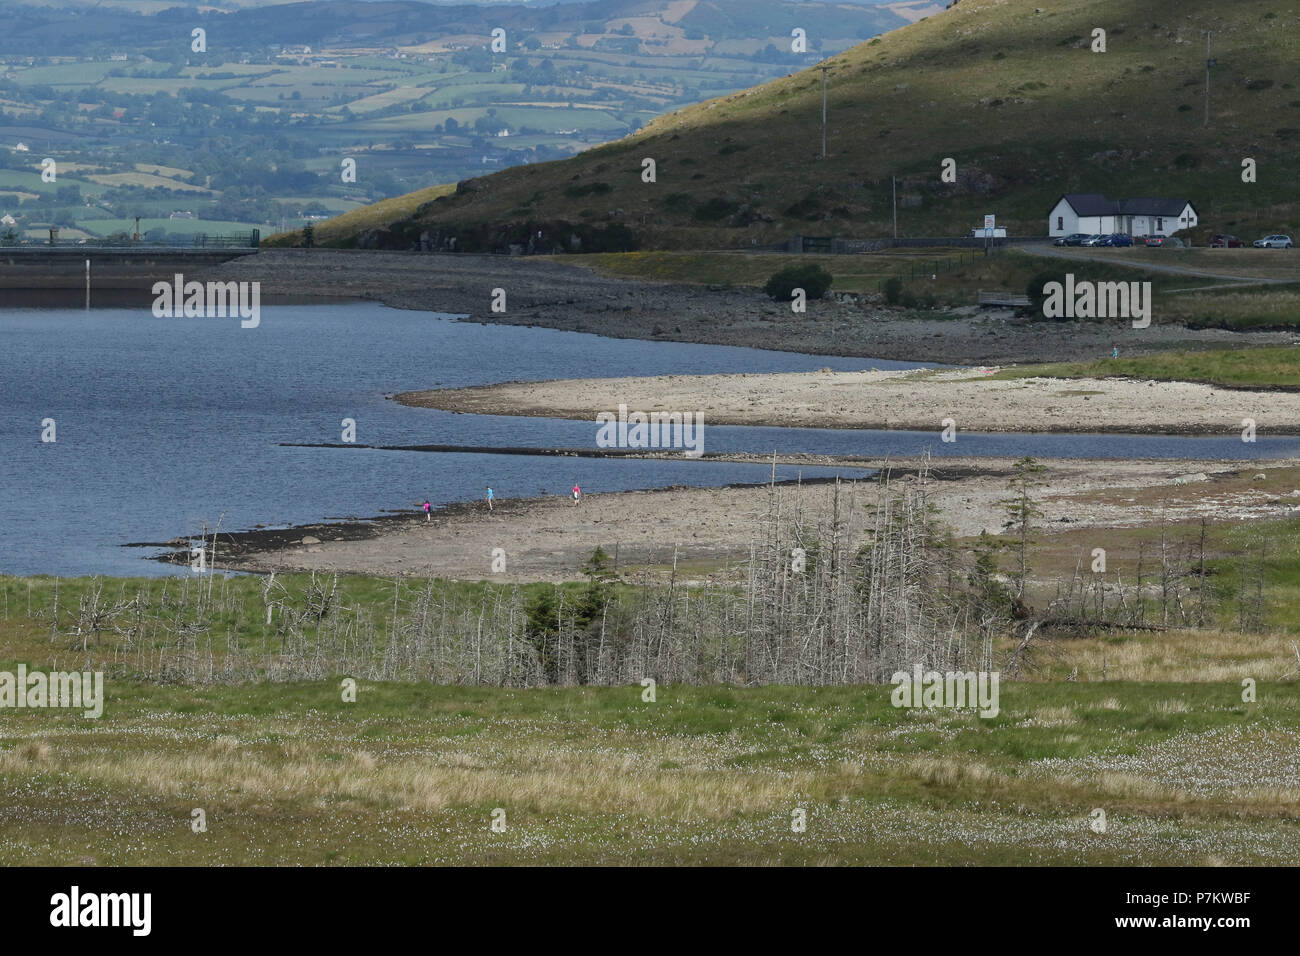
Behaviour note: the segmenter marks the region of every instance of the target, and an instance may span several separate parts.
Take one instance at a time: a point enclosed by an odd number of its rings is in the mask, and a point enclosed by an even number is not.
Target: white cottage
[[[1199,223],[1197,213],[1191,201],[1181,199],[1142,198],[1123,200],[1110,200],[1100,194],[1066,194],[1061,197],[1051,211],[1049,219],[1049,235],[1056,237],[1077,233],[1090,234],[1123,234],[1139,237],[1151,235],[1173,235],[1181,230],[1193,228]]]

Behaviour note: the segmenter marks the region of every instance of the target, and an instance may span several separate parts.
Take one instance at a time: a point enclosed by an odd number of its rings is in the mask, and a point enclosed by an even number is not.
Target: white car
[[[1285,249],[1293,247],[1292,238],[1286,235],[1277,234],[1268,236],[1262,239],[1254,241],[1252,245],[1256,248],[1278,248]]]

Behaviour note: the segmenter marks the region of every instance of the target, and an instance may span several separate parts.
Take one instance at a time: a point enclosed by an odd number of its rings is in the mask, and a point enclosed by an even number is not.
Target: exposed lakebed
[[[468,448],[592,448],[596,431],[593,422],[453,413],[401,406],[387,397],[403,390],[575,377],[906,368],[923,364],[600,337],[595,335],[454,321],[446,316],[357,304],[265,307],[258,329],[244,329],[233,319],[159,319],[142,310],[0,310],[0,433],[6,453],[0,459],[0,571],[18,574],[158,574],[175,570],[144,559],[154,551],[120,547],[129,542],[166,542],[216,525],[230,531],[372,516],[415,509],[426,497],[436,505],[475,500],[490,483],[500,499],[563,493],[576,482],[589,494],[681,485],[712,487],[767,481],[771,465],[685,458],[640,459],[315,447],[341,442],[343,418],[356,420],[356,444],[375,446],[452,445]],[[961,454],[1069,457],[1249,458],[1300,455],[1300,440],[1262,436],[1252,447],[1232,438],[964,434]],[[896,457],[954,451],[933,433],[711,426],[705,409],[707,452],[792,453]],[[832,468],[777,466],[777,478],[866,474]],[[41,442],[43,420],[55,420],[56,442]]]

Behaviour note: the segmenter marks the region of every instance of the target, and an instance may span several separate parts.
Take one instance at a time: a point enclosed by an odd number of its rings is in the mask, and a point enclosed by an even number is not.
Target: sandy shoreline
[[[571,265],[500,257],[278,250],[215,267],[204,278],[257,279],[267,295],[328,294],[404,308],[469,315],[470,320],[588,332],[615,337],[705,343],[962,365],[1089,359],[1108,355],[1117,329],[1103,322],[1029,322],[1003,313],[972,313],[955,320],[904,318],[867,301],[815,303],[800,317],[751,289],[722,289],[608,279]],[[868,357],[861,372],[716,375],[514,383],[401,394],[404,403],[468,413],[595,419],[597,413],[617,410],[702,412],[708,424],[940,431],[946,418],[961,432],[1110,432],[1238,435],[1244,418],[1254,419],[1259,433],[1300,433],[1300,394],[1234,391],[1187,383],[1035,380],[995,381],[982,369],[874,372]],[[669,489],[591,496],[576,507],[566,498],[502,500],[490,514],[481,502],[441,508],[428,523],[419,515],[225,535],[218,544],[217,565],[250,571],[314,571],[517,581],[571,581],[597,545],[616,556],[621,567],[664,569],[676,560],[682,575],[707,577],[746,559],[774,495],[788,508],[825,509],[833,485]],[[1165,517],[1206,513],[1245,519],[1290,513],[1291,504],[1268,481],[1242,491],[1231,484],[1247,469],[1271,470],[1288,463],[1071,460],[1049,462],[1044,521],[1064,527],[1116,527],[1155,520],[1141,489],[1175,488],[1188,497]],[[938,517],[960,536],[1000,530],[1010,460],[962,458],[933,463]],[[1164,349],[1295,343],[1293,333],[1238,334],[1155,325],[1146,330],[1123,329],[1126,356]],[[849,522],[861,520],[874,488],[861,481],[840,491],[858,500]],[[868,469],[882,463],[804,455],[810,465]],[[495,315],[486,307],[493,287],[507,288],[509,312]],[[1099,503],[1096,494],[1133,488],[1136,496]],[[506,570],[492,569],[497,548],[506,552]]]
[[[835,485],[831,482],[711,488],[685,488],[589,495],[577,506],[563,497],[499,500],[491,513],[482,502],[456,504],[437,511],[427,523],[421,514],[393,515],[367,522],[306,525],[291,529],[220,536],[216,566],[248,571],[309,571],[517,582],[574,580],[595,546],[604,548],[624,571],[666,574],[676,558],[681,581],[717,579],[728,564],[742,564],[764,533],[764,517],[777,499],[784,514],[801,509],[811,520],[828,512]],[[1067,460],[1048,462],[1041,497],[1045,532],[1134,526],[1199,519],[1251,521],[1292,516],[1300,510],[1300,462]],[[970,458],[934,460],[928,480],[937,518],[959,536],[1000,533],[1011,462],[1002,458]],[[840,482],[841,519],[851,535],[860,531],[876,487],[871,481]],[[893,481],[913,482],[919,461],[894,462]],[[505,552],[505,571],[493,571],[495,548]]]
[[[631,411],[702,412],[705,424],[940,431],[946,418],[954,421],[959,432],[1094,432],[1228,435],[1241,433],[1244,419],[1253,419],[1259,434],[1300,434],[1300,393],[1233,390],[1186,382],[1149,382],[1115,379],[993,379],[987,369],[702,375],[673,375],[638,378],[560,380],[409,392],[394,397],[403,404],[469,413],[594,420],[599,412],[617,412],[621,404]]]

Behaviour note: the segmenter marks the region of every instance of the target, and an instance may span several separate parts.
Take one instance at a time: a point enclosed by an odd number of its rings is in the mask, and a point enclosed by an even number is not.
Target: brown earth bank
[[[858,356],[948,364],[997,363],[1083,360],[1107,356],[1121,333],[1124,355],[1169,349],[1295,343],[1300,337],[1288,332],[1237,333],[1152,324],[1147,330],[1102,322],[1031,322],[1004,311],[970,312],[956,319],[907,318],[870,300],[843,303],[826,299],[810,303],[806,314],[794,315],[787,304],[773,302],[756,289],[707,287],[601,277],[579,266],[520,257],[321,249],[276,249],[212,267],[194,276],[203,280],[261,281],[263,295],[319,295],[379,301],[391,307],[465,315],[474,321],[542,327],[616,337],[741,346],[839,356]],[[506,312],[491,312],[493,289],[506,290]]]
[[[596,546],[604,548],[624,573],[646,570],[665,575],[675,564],[680,581],[704,580],[726,574],[728,565],[742,564],[765,534],[772,512],[805,514],[810,525],[830,514],[838,492],[840,519],[849,535],[862,532],[875,482],[844,480],[704,489],[690,488],[588,495],[577,506],[567,497],[498,500],[491,512],[482,501],[439,508],[428,521],[417,510],[372,520],[312,524],[289,529],[219,535],[215,566],[255,572],[281,571],[367,574],[517,582],[574,580]],[[1040,497],[1045,532],[1144,526],[1200,519],[1247,522],[1300,514],[1300,462],[1068,460],[1048,462]],[[1012,463],[1004,458],[935,459],[924,477],[918,477],[921,461],[886,463],[892,481],[927,483],[936,518],[960,537],[1001,532]],[[493,559],[504,554],[505,571],[493,571]]]
[[[946,420],[954,423],[958,443],[962,432],[1089,432],[1239,435],[1245,419],[1254,420],[1257,433],[1300,434],[1300,393],[1230,389],[1195,383],[1105,379],[991,378],[995,368],[974,369],[837,372],[751,373],[515,382],[465,388],[407,392],[394,397],[403,404],[468,413],[566,418],[593,421],[599,413],[619,414],[620,404],[630,412],[698,413],[704,417],[706,450],[708,424],[825,428],[896,429],[940,432]]]

